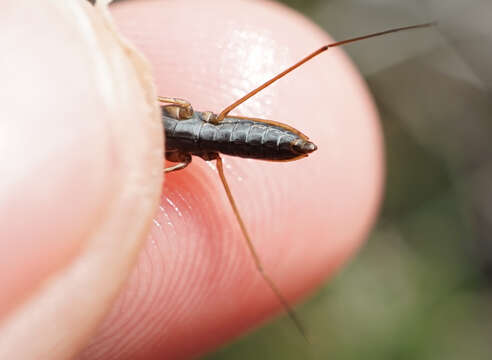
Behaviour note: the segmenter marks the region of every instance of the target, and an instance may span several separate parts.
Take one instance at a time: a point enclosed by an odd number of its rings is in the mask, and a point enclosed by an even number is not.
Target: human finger
[[[332,49],[234,110],[235,114],[274,119],[294,126],[311,137],[320,149],[308,158],[292,163],[272,163],[224,157],[226,174],[243,217],[266,269],[286,297],[293,302],[312,291],[347,259],[361,243],[372,224],[380,197],[383,169],[380,131],[374,106],[360,77],[340,50]],[[211,349],[240,334],[280,310],[281,306],[256,270],[213,166],[196,158],[187,169],[168,175],[152,233],[132,280],[114,311],[82,358],[186,358]],[[160,95],[186,98],[198,110],[212,110],[216,112],[331,39],[301,16],[272,2],[218,1],[204,2],[185,1],[175,2],[140,1],[118,3],[113,12],[122,30],[148,57],[152,64]]]

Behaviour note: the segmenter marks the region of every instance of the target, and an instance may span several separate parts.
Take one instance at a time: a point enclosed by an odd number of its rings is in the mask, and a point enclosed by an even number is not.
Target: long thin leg
[[[388,34],[396,32],[414,29],[427,27],[435,25],[435,23],[426,23],[422,24],[396,28],[353,38],[333,43],[324,46],[310,54],[296,63],[248,93],[224,109],[217,117],[216,122],[221,122],[228,114],[232,110],[262,90],[292,71],[313,58],[314,57],[322,53],[330,48],[370,38]]]
[[[263,266],[252,242],[234,199],[224,173],[222,160],[219,156],[216,160],[217,169],[228,199],[246,241],[248,248],[255,263],[257,269],[260,274],[283,306],[291,319],[299,331],[309,343],[310,342],[306,332],[301,322],[292,308],[273,281],[264,270]]]

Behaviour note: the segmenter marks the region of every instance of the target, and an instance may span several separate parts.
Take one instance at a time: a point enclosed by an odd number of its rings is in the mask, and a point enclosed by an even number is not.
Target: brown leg
[[[174,116],[178,119],[188,119],[192,117],[194,112],[192,107],[189,101],[183,99],[167,97],[158,96],[158,100],[160,103],[176,105],[178,110]]]
[[[299,331],[306,339],[309,342],[307,334],[301,322],[292,308],[273,281],[264,270],[260,259],[256,251],[240,214],[224,173],[222,160],[219,155],[216,160],[217,169],[231,207],[239,224],[249,250],[252,256],[258,271],[284,308]]]

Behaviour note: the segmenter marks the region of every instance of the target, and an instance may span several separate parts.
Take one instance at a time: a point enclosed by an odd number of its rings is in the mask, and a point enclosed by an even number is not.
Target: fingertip
[[[234,110],[234,114],[264,118],[288,123],[308,135],[319,148],[307,158],[294,163],[274,163],[225,158],[226,172],[246,222],[253,228],[260,228],[253,238],[265,240],[265,248],[258,244],[268,263],[269,254],[287,254],[291,251],[319,256],[318,261],[309,262],[316,279],[306,289],[319,281],[338,264],[357,248],[374,219],[381,196],[383,167],[382,141],[376,109],[363,81],[341,49],[335,48],[313,60],[266,89]],[[196,109],[218,112],[251,90],[321,46],[332,41],[325,33],[302,16],[283,6],[274,3],[213,1],[205,3],[190,3],[147,1],[143,7],[124,2],[115,8],[115,15],[123,29],[148,56],[153,66],[161,95],[181,97],[190,101]],[[211,202],[223,209],[219,220],[199,225],[223,229],[235,229],[235,237],[241,237],[213,167],[197,159],[182,174],[169,176],[169,186],[182,187],[186,177],[195,179],[196,184],[190,186],[198,203],[193,204],[195,213],[201,209],[206,213]],[[310,246],[294,244],[300,239],[312,238]],[[270,224],[284,223],[284,231],[274,230]],[[138,17],[145,18],[145,22],[136,21]],[[300,276],[297,282],[307,284]],[[199,185],[206,180],[207,186]],[[192,23],[189,14],[194,14]]]
[[[234,110],[234,114],[278,120],[294,126],[309,136],[319,148],[306,159],[291,163],[270,163],[224,157],[226,175],[246,224],[266,269],[289,299],[298,299],[311,291],[339,267],[361,244],[374,220],[380,199],[382,184],[382,143],[376,110],[361,78],[340,50],[329,51]],[[195,159],[187,169],[167,177],[161,204],[145,257],[140,263],[140,268],[152,271],[139,271],[127,291],[139,295],[132,304],[133,314],[115,316],[86,353],[88,357],[106,347],[112,347],[105,354],[122,355],[114,344],[133,343],[124,350],[127,357],[137,354],[148,357],[196,355],[233,337],[279,310],[279,303],[258,275],[212,164]],[[263,82],[330,40],[324,33],[301,16],[280,6],[261,2],[170,2],[142,1],[122,3],[114,8],[114,13],[123,31],[148,57],[153,66],[160,95],[186,98],[197,109],[217,112]],[[101,340],[111,331],[118,334],[118,339]],[[153,282],[144,290],[138,292],[147,282]]]

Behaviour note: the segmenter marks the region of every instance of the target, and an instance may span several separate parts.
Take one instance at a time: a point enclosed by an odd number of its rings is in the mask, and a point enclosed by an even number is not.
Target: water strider
[[[243,221],[224,174],[222,161],[220,154],[239,157],[273,161],[291,161],[301,159],[317,149],[317,146],[299,131],[285,124],[270,120],[227,115],[236,107],[288,73],[330,48],[361,40],[401,31],[432,26],[433,22],[397,28],[345,40],[326,45],[317,50],[250,92],[217,114],[208,111],[204,112],[194,111],[190,103],[182,99],[166,97],[158,97],[159,102],[166,104],[161,107],[166,139],[165,158],[170,161],[178,164],[165,169],[166,173],[183,169],[192,161],[192,156],[197,156],[207,161],[216,160],[217,170],[227,196],[256,266],[259,272],[285,309],[303,336],[307,338],[304,328],[286,299],[270,277],[265,272]]]

